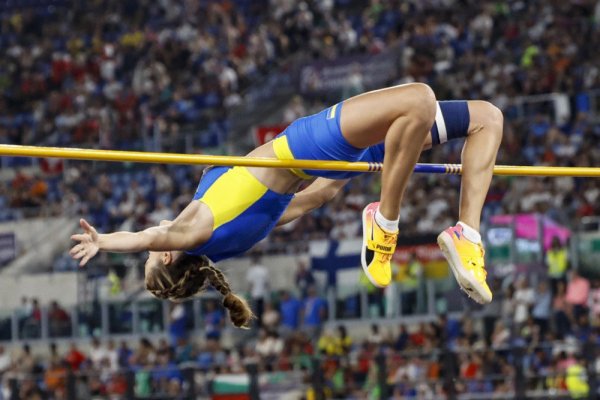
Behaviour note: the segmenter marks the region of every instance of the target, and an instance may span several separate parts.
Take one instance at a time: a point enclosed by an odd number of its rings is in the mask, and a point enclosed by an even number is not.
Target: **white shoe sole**
[[[476,302],[480,304],[486,304],[491,302],[492,298],[487,295],[484,289],[475,278],[470,271],[465,269],[453,243],[453,238],[445,231],[438,235],[437,242],[446,259],[448,262],[452,272],[461,289],[471,298]]]
[[[384,288],[388,286],[383,286],[379,284],[375,281],[371,275],[368,270],[368,265],[366,261],[367,237],[367,233],[366,228],[367,224],[365,223],[366,219],[366,213],[367,209],[366,206],[364,210],[363,208],[362,216],[363,236],[363,240],[361,252],[361,264],[364,272],[367,277],[371,283],[375,286],[379,288]]]

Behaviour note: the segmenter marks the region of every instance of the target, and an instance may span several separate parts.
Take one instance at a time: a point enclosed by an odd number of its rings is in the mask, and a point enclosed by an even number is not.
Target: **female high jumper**
[[[490,183],[503,129],[503,115],[495,106],[483,101],[437,101],[432,90],[426,84],[414,83],[364,93],[337,104],[314,115],[298,119],[273,140],[253,150],[246,156],[267,158],[383,162],[381,200],[366,206],[363,212],[362,267],[374,286],[385,287],[391,282],[391,259],[396,245],[401,200],[408,181],[422,150],[453,139],[466,137],[462,153],[462,176],[458,224],[441,232],[438,242],[461,288],[478,303],[491,302],[492,294],[487,284],[479,225],[482,208]],[[331,200],[356,172],[236,167],[215,167],[206,170],[191,202],[175,219],[139,232],[118,232],[100,235],[85,219],[80,221],[84,233],[71,236],[77,243],[69,252],[83,266],[99,251],[128,253],[150,251],[145,266],[145,286],[155,297],[181,301],[196,294],[207,284],[214,286],[224,297],[223,305],[229,310],[232,322],[239,327],[247,327],[253,314],[243,300],[232,293],[226,278],[212,263],[243,253],[265,237],[275,226],[287,223]],[[296,193],[301,181],[315,179],[306,189]]]

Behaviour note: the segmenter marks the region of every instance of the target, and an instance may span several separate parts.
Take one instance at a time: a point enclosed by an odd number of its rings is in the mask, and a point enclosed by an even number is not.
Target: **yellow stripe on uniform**
[[[295,159],[289,147],[288,140],[286,136],[280,136],[273,140],[273,149],[276,155],[279,160],[293,160]],[[299,177],[303,179],[312,179],[312,177],[303,172],[301,169],[290,168],[289,170],[293,173]]]
[[[336,114],[336,112],[338,104],[336,104],[332,106],[329,111],[327,117],[328,120],[331,119],[335,118]]]
[[[257,179],[244,167],[236,167],[226,172],[215,181],[200,200],[208,206],[212,212],[214,220],[213,231],[224,224],[233,220],[255,203],[267,192],[268,188]]]

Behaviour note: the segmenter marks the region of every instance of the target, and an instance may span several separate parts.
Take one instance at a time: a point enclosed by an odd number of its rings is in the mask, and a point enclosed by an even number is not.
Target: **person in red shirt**
[[[81,366],[87,359],[85,355],[81,352],[80,352],[75,343],[71,343],[69,351],[64,360],[67,361],[71,368],[71,370],[75,371],[79,370]]]
[[[60,336],[69,334],[70,324],[70,317],[68,313],[62,308],[59,305],[56,301],[53,301],[50,306],[48,313],[49,324],[50,336]]]

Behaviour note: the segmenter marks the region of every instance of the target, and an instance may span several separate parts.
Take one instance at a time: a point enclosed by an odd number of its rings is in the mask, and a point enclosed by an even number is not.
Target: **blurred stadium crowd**
[[[308,286],[304,297],[297,298],[286,291],[268,294],[257,335],[232,346],[225,346],[221,338],[226,317],[212,300],[207,301],[203,318],[206,337],[198,340],[188,328],[189,310],[180,303],[171,306],[167,337],[154,342],[142,337],[137,344],[125,341],[95,339],[84,349],[72,343],[68,349],[51,344],[44,357],[38,356],[26,345],[19,351],[10,353],[0,347],[0,371],[7,377],[31,374],[39,378],[25,381],[21,388],[21,398],[33,398],[46,392],[61,399],[66,389],[68,370],[76,373],[78,398],[124,394],[126,386],[123,370],[135,371],[136,395],[162,394],[176,397],[183,394],[184,368],[194,366],[202,375],[200,391],[210,393],[210,384],[216,375],[224,373],[244,373],[247,362],[257,362],[261,371],[302,371],[308,383],[313,357],[319,357],[324,376],[324,386],[334,398],[376,398],[378,390],[376,353],[386,354],[386,382],[395,398],[439,398],[449,391],[442,378],[451,374],[457,378],[455,392],[479,395],[511,394],[519,367],[529,371],[524,384],[528,390],[548,390],[554,393],[575,393],[573,379],[579,379],[583,367],[600,374],[598,354],[600,347],[600,281],[591,282],[573,272],[565,287],[565,276],[556,277],[554,294],[546,281],[541,281],[534,287],[524,278],[504,289],[497,287],[495,302],[483,310],[483,319],[474,320],[467,315],[458,320],[442,315],[432,322],[380,326],[374,323],[364,339],[357,339],[342,322],[334,329],[321,329],[328,311],[325,299],[319,297],[312,286]],[[311,280],[303,272],[297,279]]]
[[[403,46],[396,76],[389,84],[419,81],[430,83],[439,99],[488,99],[505,111],[505,136],[497,163],[573,166],[600,166],[600,125],[591,118],[593,94],[600,89],[600,59],[595,44],[600,42],[600,1],[451,1],[335,0],[315,1],[263,0],[197,1],[104,1],[68,2],[39,0],[39,6],[12,9],[0,4],[0,142],[14,144],[73,145],[142,150],[157,133],[166,143],[179,141],[183,132],[203,132],[193,146],[195,152],[238,141],[228,135],[231,122],[249,87],[272,73],[312,59],[331,59],[350,54],[378,54],[399,43]],[[226,319],[218,306],[203,315],[207,340],[197,341],[188,336],[185,307],[172,307],[168,341],[140,340],[139,344],[95,341],[89,349],[52,350],[41,360],[25,346],[19,355],[0,350],[0,373],[43,373],[43,379],[26,381],[21,387],[21,398],[43,398],[43,389],[56,393],[65,392],[65,371],[71,369],[88,375],[78,386],[82,398],[126,390],[121,367],[134,369],[140,395],[159,391],[176,397],[182,389],[181,365],[192,363],[211,373],[243,371],[244,360],[258,360],[263,370],[308,370],[311,356],[322,353],[325,381],[331,393],[343,398],[362,398],[377,391],[375,354],[382,349],[388,356],[388,382],[397,398],[422,396],[432,398],[446,390],[438,381],[447,361],[438,350],[447,347],[457,355],[453,362],[459,393],[507,393],[516,374],[512,347],[524,346],[523,366],[544,378],[528,380],[528,387],[568,390],[567,370],[583,366],[581,343],[600,344],[600,283],[567,271],[569,258],[562,244],[557,244],[546,260],[551,279],[537,282],[522,278],[508,285],[496,284],[496,300],[482,311],[482,320],[440,318],[435,322],[393,328],[375,326],[365,342],[352,337],[352,329],[322,330],[328,303],[309,289],[315,279],[304,278],[305,293],[270,293],[259,296],[265,304],[258,336],[240,346],[226,349],[219,339]],[[13,180],[0,183],[0,221],[32,216],[85,215],[102,231],[138,229],[173,217],[191,199],[202,170],[178,166],[137,169],[131,166],[108,170],[90,164],[41,161],[39,173],[31,175],[22,159],[3,160],[3,166],[16,169]],[[483,214],[539,212],[575,229],[583,216],[600,216],[600,180],[555,178],[495,178]],[[268,252],[297,252],[310,239],[340,239],[360,236],[360,209],[379,193],[379,177],[367,175],[350,183],[345,193],[320,210],[274,232],[265,247]],[[436,232],[457,221],[458,177],[414,176],[404,201],[400,229],[404,234]],[[514,97],[552,92],[566,93],[571,112],[567,119],[556,118],[551,108],[540,107],[523,116],[515,106]],[[341,99],[342,92],[327,97],[297,96],[280,113],[280,121],[286,123]],[[422,155],[423,162],[460,163],[460,144],[449,144]],[[39,311],[27,305],[22,328],[39,329]],[[350,80],[343,94],[366,91],[359,73]],[[68,313],[57,304],[53,308],[56,329],[63,329]],[[66,256],[52,263],[55,270],[72,270],[76,265]],[[383,296],[372,297],[384,316]],[[600,362],[592,367],[600,373]]]

